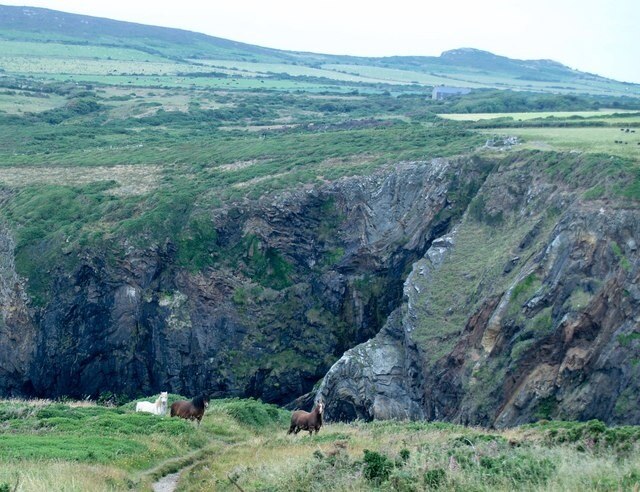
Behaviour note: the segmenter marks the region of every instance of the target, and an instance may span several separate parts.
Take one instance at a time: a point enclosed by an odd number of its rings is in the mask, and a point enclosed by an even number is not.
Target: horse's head
[[[321,416],[323,414],[325,405],[323,400],[320,400],[317,404],[318,412]]]
[[[161,392],[160,397],[160,401],[163,405],[167,403],[168,399],[168,392]]]

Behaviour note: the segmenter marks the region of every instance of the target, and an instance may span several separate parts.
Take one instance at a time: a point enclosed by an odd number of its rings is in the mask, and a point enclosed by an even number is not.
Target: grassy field
[[[598,127],[594,128],[510,128],[502,133],[519,137],[522,141],[521,148],[543,150],[549,150],[592,153],[614,155],[628,158],[640,163],[640,128],[633,133],[620,132],[620,128],[607,128]],[[495,133],[495,131],[488,130],[481,132],[487,135]]]
[[[189,421],[134,412],[134,402],[118,407],[99,406],[91,402],[66,402],[6,400],[0,402],[0,491],[17,483],[19,491],[64,490],[73,491],[142,489],[147,490],[156,477],[186,466],[209,455],[220,454],[237,443],[254,437],[256,421],[269,429],[286,426],[287,413],[276,408],[249,401],[239,403],[231,400],[212,402],[200,427]],[[253,421],[246,425],[242,420],[247,412],[252,412]],[[179,398],[171,395],[170,402]]]
[[[145,62],[167,61],[167,58],[133,49],[121,47],[103,46],[63,43],[9,40],[0,38],[0,58],[22,57],[25,59],[43,57],[54,59],[86,59],[119,60]]]
[[[238,73],[254,76],[284,73],[293,76],[321,77],[331,79],[350,82],[379,83],[397,82],[382,78],[366,77],[341,72],[330,69],[321,69],[298,65],[287,64],[263,63],[234,61],[224,60],[192,60],[192,61],[217,68],[229,69],[233,69]]]
[[[134,402],[117,407],[106,407],[87,402],[66,402],[5,400],[0,403],[0,490],[34,491],[49,490],[81,491],[124,490],[150,490],[152,482],[169,473],[180,471],[179,491],[238,490],[306,491],[311,490],[458,490],[473,491],[528,490],[590,490],[607,491],[630,490],[640,486],[639,428],[633,427],[607,427],[597,420],[585,423],[547,422],[501,431],[439,423],[365,422],[325,424],[318,435],[287,435],[289,412],[251,400],[212,400],[200,427],[188,421],[134,413]]]
[[[0,110],[9,114],[18,114],[32,112],[39,112],[53,109],[61,106],[67,101],[64,97],[56,95],[48,95],[44,97],[40,94],[27,92],[5,91],[0,91]]]
[[[550,118],[557,118],[564,119],[574,117],[594,119],[592,118],[597,117],[616,115],[620,115],[624,116],[624,113],[631,113],[635,116],[631,121],[640,121],[640,118],[634,110],[603,109],[595,111],[561,111],[539,112],[500,113],[441,114],[437,115],[442,118],[457,121],[474,121],[495,119],[510,118],[515,121],[526,121],[535,119]]]

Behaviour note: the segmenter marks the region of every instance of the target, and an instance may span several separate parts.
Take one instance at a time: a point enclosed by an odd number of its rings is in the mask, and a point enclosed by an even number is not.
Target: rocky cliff
[[[335,419],[423,419],[505,427],[543,418],[584,419],[596,418],[612,423],[640,423],[639,401],[640,323],[639,257],[637,242],[640,232],[640,211],[634,201],[621,196],[595,200],[584,189],[602,178],[580,176],[581,158],[552,158],[504,162],[484,183],[461,220],[450,232],[435,240],[422,259],[415,262],[404,286],[404,301],[375,338],[348,351],[329,371],[318,393],[327,401],[327,417]]]
[[[168,239],[143,247],[128,238],[112,238],[118,249],[102,243],[59,254],[74,261],[54,263],[46,274],[51,281],[45,304],[38,305],[30,296],[30,281],[16,268],[13,232],[6,224],[0,228],[0,392],[5,395],[94,397],[106,392],[134,397],[164,390],[191,395],[203,391],[213,396],[251,396],[282,404],[308,392],[322,379],[317,395],[326,399],[328,419],[428,419],[506,427],[542,418],[593,419],[639,424],[640,292],[638,285],[640,218],[636,191],[628,187],[630,170],[613,161],[576,154],[507,153],[505,157],[468,157],[396,164],[367,175],[198,211],[198,255],[204,251],[212,261],[205,267],[190,266],[177,252],[185,246]]]
[[[366,177],[346,178],[327,184],[198,212],[208,254],[215,259],[212,267],[194,269],[177,259],[177,245],[169,239],[141,248],[133,240],[112,238],[118,249],[103,243],[60,254],[74,259],[51,266],[47,274],[51,287],[42,306],[29,299],[29,279],[19,277],[14,264],[14,245],[9,228],[0,230],[0,298],[2,309],[0,331],[5,341],[0,352],[0,393],[12,395],[95,397],[106,392],[134,396],[149,394],[162,390],[188,394],[204,391],[213,396],[255,396],[270,402],[284,403],[310,390],[347,349],[375,335],[402,299],[402,282],[411,264],[422,256],[434,238],[442,234],[459,215],[490,169],[490,163],[474,158],[396,164]]]

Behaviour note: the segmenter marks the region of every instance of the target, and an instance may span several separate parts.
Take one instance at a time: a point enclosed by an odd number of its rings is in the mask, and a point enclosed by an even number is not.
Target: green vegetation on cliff
[[[437,363],[459,345],[474,315],[489,314],[494,302],[504,302],[493,325],[459,379],[461,393],[475,387],[479,396],[468,403],[479,419],[488,419],[506,392],[504,378],[519,374],[556,331],[562,314],[579,317],[607,286],[594,275],[572,278],[556,303],[534,261],[549,245],[545,242],[571,205],[579,202],[592,215],[636,209],[640,198],[640,134],[638,86],[575,73],[557,64],[540,61],[533,70],[525,63],[471,50],[456,50],[437,58],[401,57],[366,59],[290,53],[243,45],[186,32],[139,26],[125,36],[123,23],[44,12],[0,7],[0,136],[0,240],[9,261],[1,262],[0,294],[12,304],[0,320],[20,350],[38,343],[38,349],[14,365],[10,348],[1,353],[11,373],[0,386],[10,394],[78,391],[96,395],[116,383],[132,394],[171,380],[177,390],[191,385],[192,366],[204,366],[194,387],[209,385],[219,394],[254,395],[282,402],[309,391],[343,351],[373,335],[401,302],[403,278],[436,237],[452,232],[455,244],[428,285],[421,286],[414,336],[419,351]],[[635,243],[618,236],[597,252],[623,276],[635,272]],[[451,82],[449,70],[475,89],[471,94],[438,102],[430,98],[432,85]],[[553,395],[530,402],[532,414],[556,418],[561,408]],[[633,394],[622,392],[610,406],[619,418],[633,405]],[[635,361],[636,340],[627,328],[615,337]],[[390,479],[395,456],[367,454]],[[586,233],[580,245],[599,242]],[[413,201],[403,200],[414,185]],[[62,374],[65,364],[77,372]],[[498,337],[501,322],[509,329]],[[42,23],[51,14],[59,21]]]

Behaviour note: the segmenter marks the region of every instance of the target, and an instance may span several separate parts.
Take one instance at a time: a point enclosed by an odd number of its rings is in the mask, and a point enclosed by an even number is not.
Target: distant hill
[[[257,73],[276,72],[299,76],[309,76],[340,80],[394,84],[449,85],[476,88],[497,88],[548,92],[640,96],[640,85],[620,82],[572,69],[552,60],[518,60],[471,48],[463,48],[446,51],[439,56],[395,56],[374,58],[320,54],[272,49],[179,29],[160,27],[67,13],[41,8],[0,6],[0,64],[3,51],[6,56],[12,56],[17,43],[25,42],[132,49],[141,53],[173,61],[199,63]],[[229,62],[277,65],[272,67],[237,65]],[[291,66],[308,67],[308,71],[286,68]],[[32,56],[24,50],[20,56]]]

